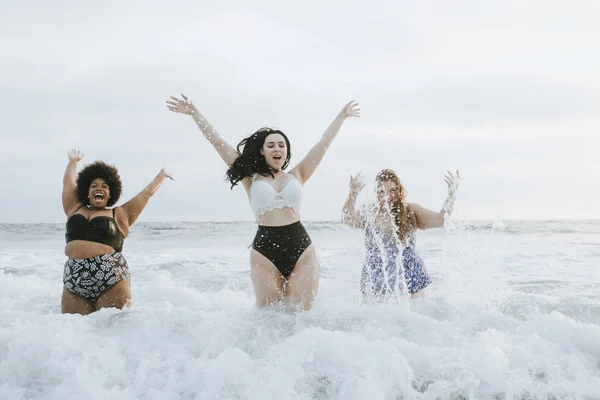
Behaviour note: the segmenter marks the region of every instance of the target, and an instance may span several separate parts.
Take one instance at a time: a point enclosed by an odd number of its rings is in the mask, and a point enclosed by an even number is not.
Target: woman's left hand
[[[166,172],[166,167],[162,169],[161,170],[159,174],[163,179],[166,178],[170,178],[168,179],[174,180],[174,179],[171,173]]]
[[[460,179],[460,175],[458,170],[456,170],[456,176],[451,173],[453,172],[448,171],[445,177],[445,181],[448,186],[448,192],[451,194],[455,194],[459,184]]]
[[[344,106],[344,107],[340,113],[340,117],[341,116],[345,118],[352,117],[360,117],[360,111],[359,104],[357,103],[353,100]]]

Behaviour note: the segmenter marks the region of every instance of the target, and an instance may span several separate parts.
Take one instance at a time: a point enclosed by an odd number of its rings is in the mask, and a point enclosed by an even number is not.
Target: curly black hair
[[[226,173],[226,181],[230,182],[232,188],[246,177],[250,177],[257,173],[263,176],[270,176],[274,177],[273,171],[266,162],[260,151],[264,144],[266,137],[272,134],[278,134],[282,135],[285,141],[287,149],[287,155],[281,170],[285,170],[289,164],[291,156],[291,148],[289,139],[282,131],[269,128],[261,128],[250,136],[242,140],[237,146],[237,150],[238,156]],[[242,146],[244,150],[240,150]]]
[[[108,164],[102,161],[97,161],[87,165],[78,174],[76,183],[77,191],[77,196],[80,203],[85,205],[89,205],[89,201],[88,194],[91,183],[94,179],[101,178],[108,184],[110,191],[110,197],[107,203],[107,207],[113,206],[120,198],[122,190],[122,182],[116,167]]]

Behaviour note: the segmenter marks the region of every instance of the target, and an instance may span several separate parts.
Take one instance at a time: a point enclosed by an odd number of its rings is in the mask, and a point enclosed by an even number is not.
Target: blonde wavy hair
[[[389,202],[389,210],[393,217],[396,228],[396,233],[400,241],[405,244],[407,235],[409,234],[412,229],[412,219],[405,201],[406,191],[399,178],[393,170],[389,169],[383,169],[375,177],[377,189],[382,184],[386,182],[392,182],[396,184],[398,189],[397,195],[393,201]]]

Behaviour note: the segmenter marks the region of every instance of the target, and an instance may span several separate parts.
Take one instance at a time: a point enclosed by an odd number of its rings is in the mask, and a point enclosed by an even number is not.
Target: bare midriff
[[[82,240],[74,240],[66,244],[65,251],[65,255],[70,259],[79,259],[90,258],[108,253],[115,251],[113,248],[105,244]]]
[[[281,209],[275,209],[271,211],[268,211],[264,214],[258,217],[257,221],[258,225],[267,226],[284,226],[292,224],[300,220],[300,215],[293,208],[289,207],[285,207]]]

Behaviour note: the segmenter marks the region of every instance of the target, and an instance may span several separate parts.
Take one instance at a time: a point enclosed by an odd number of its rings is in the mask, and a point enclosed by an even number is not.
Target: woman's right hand
[[[172,100],[167,101],[167,108],[173,112],[180,113],[188,115],[193,115],[199,112],[192,103],[186,96],[182,94],[183,100],[172,96],[171,97]]]
[[[452,172],[448,171],[445,177],[445,181],[448,187],[448,191],[449,195],[455,195],[458,188],[460,182],[460,178],[461,178],[458,170],[456,170],[456,175],[452,174]]]
[[[350,182],[349,184],[350,188],[350,192],[353,193],[357,194],[363,189],[365,185],[362,181],[361,173],[359,172],[358,174],[354,176],[350,176]]]
[[[74,150],[70,150],[68,154],[69,160],[70,161],[78,162],[82,160],[84,156],[85,155],[78,150],[72,149]]]

